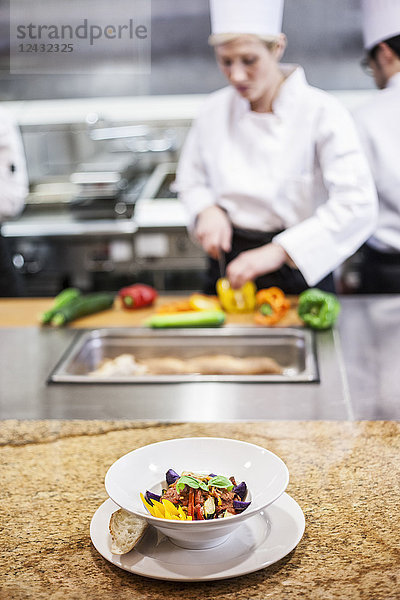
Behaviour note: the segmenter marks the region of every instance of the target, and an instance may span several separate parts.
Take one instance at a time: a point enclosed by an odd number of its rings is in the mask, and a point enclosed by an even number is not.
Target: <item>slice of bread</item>
[[[119,509],[112,514],[110,519],[109,528],[112,538],[111,549],[111,553],[120,555],[130,552],[133,548],[140,540],[144,534],[148,525],[145,519],[136,516],[123,509]]]

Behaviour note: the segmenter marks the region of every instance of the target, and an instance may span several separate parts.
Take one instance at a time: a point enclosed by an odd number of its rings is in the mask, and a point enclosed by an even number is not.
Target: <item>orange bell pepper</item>
[[[255,316],[255,323],[266,326],[277,324],[288,311],[291,305],[284,293],[279,287],[271,287],[265,289],[259,290],[256,295],[256,299],[258,310]]]

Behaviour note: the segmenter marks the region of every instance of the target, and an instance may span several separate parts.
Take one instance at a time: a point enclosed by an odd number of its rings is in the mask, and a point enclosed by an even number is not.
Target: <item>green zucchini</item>
[[[52,319],[58,311],[60,309],[66,306],[71,302],[77,299],[81,294],[79,290],[75,288],[66,288],[55,297],[51,308],[39,315],[39,319],[42,324],[46,324],[50,323]]]
[[[82,295],[59,309],[51,320],[51,324],[55,326],[61,326],[76,319],[96,313],[111,308],[114,302],[115,294],[104,292],[96,293]]]
[[[199,327],[212,327],[221,326],[225,321],[225,314],[223,311],[215,310],[213,311],[187,311],[178,313],[162,314],[152,316],[145,324],[150,327],[155,328],[160,328]]]

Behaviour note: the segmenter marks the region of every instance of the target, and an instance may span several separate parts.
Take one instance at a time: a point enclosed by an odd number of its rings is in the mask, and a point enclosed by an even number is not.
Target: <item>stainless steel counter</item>
[[[350,418],[351,414],[340,367],[335,356],[335,338],[330,332],[317,336],[317,345],[321,384],[249,384],[207,383],[196,384],[76,385],[66,384],[46,385],[46,378],[77,333],[72,330],[42,330],[35,328],[21,329],[5,329],[1,330],[0,382],[1,418],[125,418],[210,421],[214,420],[284,418],[304,419]]]
[[[47,377],[76,334],[75,330],[41,330],[34,328],[1,330],[0,379],[0,418],[74,418],[107,419],[111,418],[152,419],[175,421],[204,421],[268,419],[350,419],[352,415],[341,368],[335,356],[337,337],[330,332],[323,333],[317,337],[317,345],[321,383],[281,384],[194,383],[180,384],[46,384]]]
[[[400,386],[398,380],[400,369],[400,295],[377,295],[375,296],[361,296],[345,297],[342,302],[343,308],[340,320],[340,334],[352,405],[355,417],[359,419],[373,419],[382,420],[391,419],[400,420]]]
[[[316,341],[321,383],[272,383],[268,384],[218,383],[213,382],[168,384],[46,384],[47,377],[77,334],[74,329],[56,330],[41,330],[37,328],[0,329],[0,418],[37,419],[47,418],[152,419],[171,421],[215,421],[277,419],[311,420],[316,419],[400,419],[397,374],[400,370],[400,296],[364,297],[342,297],[342,309],[338,331],[317,333]]]
[[[60,214],[55,214],[47,213],[43,215],[24,216],[17,220],[8,222],[3,225],[2,230],[4,237],[28,239],[61,238],[85,238],[95,236],[130,237],[136,232],[138,228],[135,222],[131,219],[101,219],[78,221],[69,211],[65,211]]]

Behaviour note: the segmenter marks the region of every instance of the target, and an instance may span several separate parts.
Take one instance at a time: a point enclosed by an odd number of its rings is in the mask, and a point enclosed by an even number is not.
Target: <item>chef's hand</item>
[[[262,275],[278,270],[284,263],[291,259],[280,245],[274,243],[270,243],[255,249],[243,252],[227,265],[227,277],[229,280],[232,288],[239,288],[248,281],[251,281]]]
[[[197,218],[195,230],[195,236],[205,251],[214,259],[218,259],[221,249],[225,252],[231,251],[232,229],[232,225],[226,213],[222,209],[217,206],[212,206],[203,210]]]

